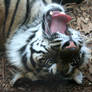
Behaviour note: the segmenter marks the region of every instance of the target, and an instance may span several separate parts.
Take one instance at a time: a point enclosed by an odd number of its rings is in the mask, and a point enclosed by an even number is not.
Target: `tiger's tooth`
[[[53,15],[53,13],[54,12],[50,11],[50,15]]]
[[[66,14],[64,12],[60,12],[60,14]]]

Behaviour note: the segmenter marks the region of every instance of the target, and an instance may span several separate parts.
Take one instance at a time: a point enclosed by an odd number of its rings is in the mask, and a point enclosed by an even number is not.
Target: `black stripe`
[[[22,24],[21,25],[27,24],[29,22],[31,15],[31,7],[32,9],[34,2],[35,4],[35,0],[32,0],[30,3],[30,0],[27,0],[26,7],[26,12],[24,20]],[[33,12],[34,12],[34,11],[33,10]]]
[[[33,70],[28,67],[27,63],[28,61],[27,62],[27,58],[26,54],[27,56],[26,52],[22,57],[22,62],[26,70],[30,72],[33,72]],[[26,48],[26,45],[25,45],[19,50],[21,55],[22,54],[23,54]]]
[[[22,57],[22,62],[26,70],[30,72],[33,72],[33,70],[28,67],[27,62],[27,58],[25,53]]]
[[[11,31],[12,25],[13,25],[16,14],[20,1],[21,0],[17,0],[17,1],[14,11],[11,21],[8,31],[7,37],[8,37]]]
[[[31,1],[27,0],[26,7],[26,12],[24,20],[22,24],[21,25],[21,26],[25,24],[26,23],[28,19],[30,14],[30,9],[31,11],[30,6],[30,2]]]
[[[83,0],[62,0],[62,4],[66,4],[66,3],[77,3],[77,4],[80,4]],[[58,0],[57,0],[58,1]],[[59,0],[60,1],[60,0]]]
[[[80,44],[83,44],[83,41],[78,40]]]
[[[48,3],[44,0],[42,1],[44,2],[42,3],[46,4]]]
[[[22,54],[23,54],[26,48],[26,45],[23,46],[23,47],[19,49],[21,55]]]
[[[27,71],[32,72],[32,71],[27,65],[27,58],[25,53],[22,57],[22,62],[24,66]],[[20,50],[19,48],[20,54],[23,54],[26,48],[26,45],[24,45]]]
[[[41,53],[45,54],[45,52],[41,51],[42,50],[36,51],[36,50],[32,48],[33,53],[39,53],[37,54]]]
[[[50,51],[46,48],[46,46],[41,44],[42,47],[48,52]]]
[[[5,28],[8,15],[9,11],[10,3],[11,0],[4,0],[5,10],[5,17],[3,25],[3,29],[2,29],[4,37],[5,36],[4,32],[5,34]]]
[[[34,60],[33,59],[33,55],[34,51],[31,46],[30,51],[31,49],[31,55],[30,59],[31,63],[35,69],[36,65],[36,64]]]
[[[60,47],[62,45],[60,44],[56,45],[52,46],[54,47]]]
[[[27,41],[28,42],[30,42],[31,39],[31,42],[34,37],[35,37],[35,33],[29,37]]]
[[[63,40],[55,40],[50,43],[56,44],[54,43],[59,43]]]
[[[54,2],[59,4],[64,0],[51,0]],[[67,1],[68,0],[66,0],[66,1]]]

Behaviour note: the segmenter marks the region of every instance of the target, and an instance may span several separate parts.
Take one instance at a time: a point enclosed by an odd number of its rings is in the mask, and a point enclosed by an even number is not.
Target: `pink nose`
[[[66,46],[66,48],[76,48],[76,46],[74,42],[73,41],[69,41],[69,45]]]

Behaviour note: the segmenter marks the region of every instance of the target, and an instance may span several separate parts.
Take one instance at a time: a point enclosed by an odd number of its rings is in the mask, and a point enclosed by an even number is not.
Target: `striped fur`
[[[2,45],[4,44],[7,38],[7,37],[11,37],[15,31],[15,29],[19,27],[21,25],[29,23],[33,23],[32,22],[35,18],[35,17],[39,15],[40,14],[38,14],[41,9],[43,9],[43,7],[47,4],[54,2],[58,3],[62,3],[64,4],[70,2],[68,3],[75,2],[81,3],[77,0],[73,1],[75,0],[70,1],[70,0],[69,1],[65,0],[0,0],[0,41],[1,39],[0,43],[0,45],[1,43],[0,48],[4,47]],[[37,8],[38,7],[40,8]]]
[[[40,16],[30,24],[24,25],[17,29],[13,36],[9,39],[7,41],[6,46],[7,52],[7,57],[10,63],[15,66],[18,70],[13,79],[11,82],[14,86],[14,83],[20,78],[25,77],[29,78],[33,81],[37,80],[41,80],[47,78],[51,75],[59,76],[61,77],[63,73],[64,75],[64,77],[75,80],[78,84],[81,84],[83,79],[82,73],[79,70],[80,66],[81,67],[87,62],[90,55],[88,50],[85,44],[85,41],[82,36],[79,32],[70,28],[67,29],[70,34],[71,35],[67,35],[57,32],[51,35],[46,34],[45,30],[44,32],[44,26],[46,25],[43,25],[45,21],[43,16],[47,14],[49,10],[56,9],[58,9],[64,13],[66,13],[65,12],[62,6],[52,3],[54,4],[49,4],[44,7],[42,11]],[[78,54],[74,56],[73,60],[68,61],[70,62],[65,62],[63,59],[64,54],[63,51],[63,47],[66,42],[70,41],[70,40],[74,41],[77,47],[79,47]]]
[[[35,18],[35,17],[39,15],[38,13],[42,10],[45,5],[52,2],[52,0],[0,0],[0,49],[3,49],[3,46],[6,41],[7,38],[11,37],[19,26],[24,25],[28,23],[32,23],[32,22]]]

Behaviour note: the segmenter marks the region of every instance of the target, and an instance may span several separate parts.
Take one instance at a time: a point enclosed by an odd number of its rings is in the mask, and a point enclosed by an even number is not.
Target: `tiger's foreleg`
[[[24,74],[19,72],[15,73],[13,78],[10,82],[11,86],[14,86],[17,81],[18,80],[22,78],[24,78]]]
[[[31,79],[29,80],[33,81],[37,80],[37,77],[31,72],[24,73],[18,72],[16,73],[15,73],[13,78],[10,83],[12,87],[13,86],[14,86],[19,79],[26,78]]]

